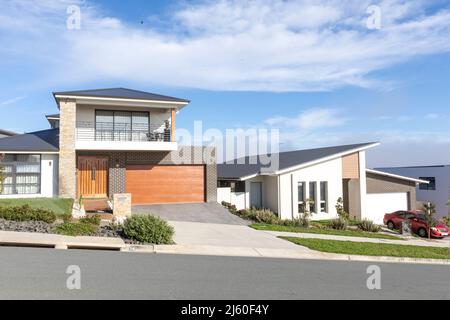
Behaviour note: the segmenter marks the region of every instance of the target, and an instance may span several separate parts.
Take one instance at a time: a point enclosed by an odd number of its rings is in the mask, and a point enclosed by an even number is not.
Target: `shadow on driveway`
[[[191,204],[172,204],[138,205],[132,207],[132,214],[151,214],[156,215],[167,221],[200,222],[205,223],[237,225],[247,225],[250,223],[234,215],[217,203],[193,203]]]

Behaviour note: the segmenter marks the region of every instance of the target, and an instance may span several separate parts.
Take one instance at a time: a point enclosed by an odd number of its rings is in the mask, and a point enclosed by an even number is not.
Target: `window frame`
[[[424,183],[419,183],[419,190],[426,191],[436,191],[436,177],[419,177],[420,180],[430,181],[429,182],[428,184]]]
[[[95,109],[94,129],[95,131],[95,140],[97,140],[97,132],[98,130],[97,125],[98,121],[97,120],[97,116],[99,112],[108,112],[112,113],[112,125],[111,136],[112,141],[116,141],[116,127],[115,114],[118,113],[130,113],[130,130],[124,130],[129,131],[130,135],[130,140],[121,140],[120,137],[117,141],[132,141],[133,137],[133,131],[151,133],[151,115],[150,111],[138,111],[122,110],[100,109]],[[147,130],[133,130],[133,114],[137,114],[148,114],[148,126]],[[100,129],[99,129],[99,131],[109,131]]]
[[[1,165],[6,166],[11,166],[11,172],[4,174],[6,178],[11,178],[11,183],[7,184],[3,183],[3,190],[0,195],[6,196],[23,195],[37,195],[41,194],[42,186],[42,154],[8,154],[15,159],[12,161],[4,161],[0,162]],[[29,165],[31,164],[38,166],[39,168],[38,172],[17,172],[18,165]],[[37,183],[17,183],[17,177],[24,176],[37,176]],[[24,156],[22,155],[33,156],[38,156],[38,161],[34,162],[28,162],[18,161],[18,156]],[[18,192],[18,187],[26,188],[29,187],[36,187],[36,192]],[[5,193],[5,187],[11,188],[13,192],[9,193]]]
[[[329,184],[328,181],[320,181],[320,194],[319,205],[319,209],[321,213],[328,213],[329,209],[328,211],[328,188]],[[324,192],[322,192],[322,185],[325,185]],[[323,195],[325,195],[324,199],[322,199]],[[324,205],[323,209],[322,206],[322,205]]]
[[[298,212],[299,214],[303,214],[304,213],[306,197],[306,181],[298,181],[297,183],[297,198]],[[298,196],[300,194],[299,190],[301,184],[302,188],[302,195],[303,201],[300,201],[299,197]]]
[[[317,189],[316,191],[317,186],[317,182],[315,181],[310,181],[309,184],[309,192],[308,199],[313,200],[313,203],[309,203],[309,212],[312,213],[316,214],[317,202]]]

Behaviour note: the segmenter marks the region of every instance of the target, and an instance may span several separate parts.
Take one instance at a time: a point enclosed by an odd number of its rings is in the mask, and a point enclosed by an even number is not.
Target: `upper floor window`
[[[419,189],[422,190],[436,190],[436,182],[435,177],[421,177],[418,179],[429,181],[429,184],[423,183],[419,184]]]
[[[119,141],[132,141],[139,140],[144,141],[148,140],[150,121],[150,116],[148,112],[113,111],[101,110],[96,111],[95,127],[96,131],[95,136],[96,140]]]

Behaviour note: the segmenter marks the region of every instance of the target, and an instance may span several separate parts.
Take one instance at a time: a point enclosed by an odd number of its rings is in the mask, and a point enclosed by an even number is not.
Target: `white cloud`
[[[343,124],[348,121],[348,118],[342,116],[338,110],[334,109],[318,108],[320,109],[312,109],[306,110],[297,116],[293,118],[281,116],[270,118],[263,122],[268,125],[273,127],[273,126],[285,128],[292,128],[302,130],[310,130],[314,129],[327,128],[339,126]]]
[[[442,115],[435,113],[430,113],[426,115],[425,118],[431,120],[433,120],[438,119],[442,117]]]
[[[385,0],[379,3],[382,10],[382,29],[375,31],[365,29],[366,9],[372,1],[366,0],[341,1],[335,0],[320,0],[282,1],[270,0],[248,1],[202,1],[196,4],[184,3],[175,6],[165,19],[165,28],[133,27],[115,17],[103,16],[100,8],[84,1],[16,1],[0,0],[0,35],[5,35],[8,46],[0,47],[0,53],[21,61],[25,60],[35,67],[40,67],[39,81],[58,86],[103,80],[137,82],[146,85],[154,84],[218,90],[305,91],[330,90],[348,85],[366,87],[386,87],[386,81],[379,81],[370,73],[417,56],[450,51],[450,11],[432,9],[432,1]],[[65,30],[67,4],[76,2],[82,6],[82,30]]]
[[[14,104],[26,98],[25,96],[21,96],[17,97],[0,102],[0,106],[4,106]]]

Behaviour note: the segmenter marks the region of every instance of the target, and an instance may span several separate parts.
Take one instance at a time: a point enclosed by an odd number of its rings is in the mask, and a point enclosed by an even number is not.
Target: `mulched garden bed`
[[[57,234],[53,229],[54,225],[39,221],[25,221],[21,222],[2,219],[0,217],[0,230],[3,231],[26,232],[38,233],[51,234]],[[99,227],[96,233],[89,235],[99,237],[120,238],[127,244],[134,244],[138,245],[143,243],[127,238],[121,229],[114,229],[107,225]]]

